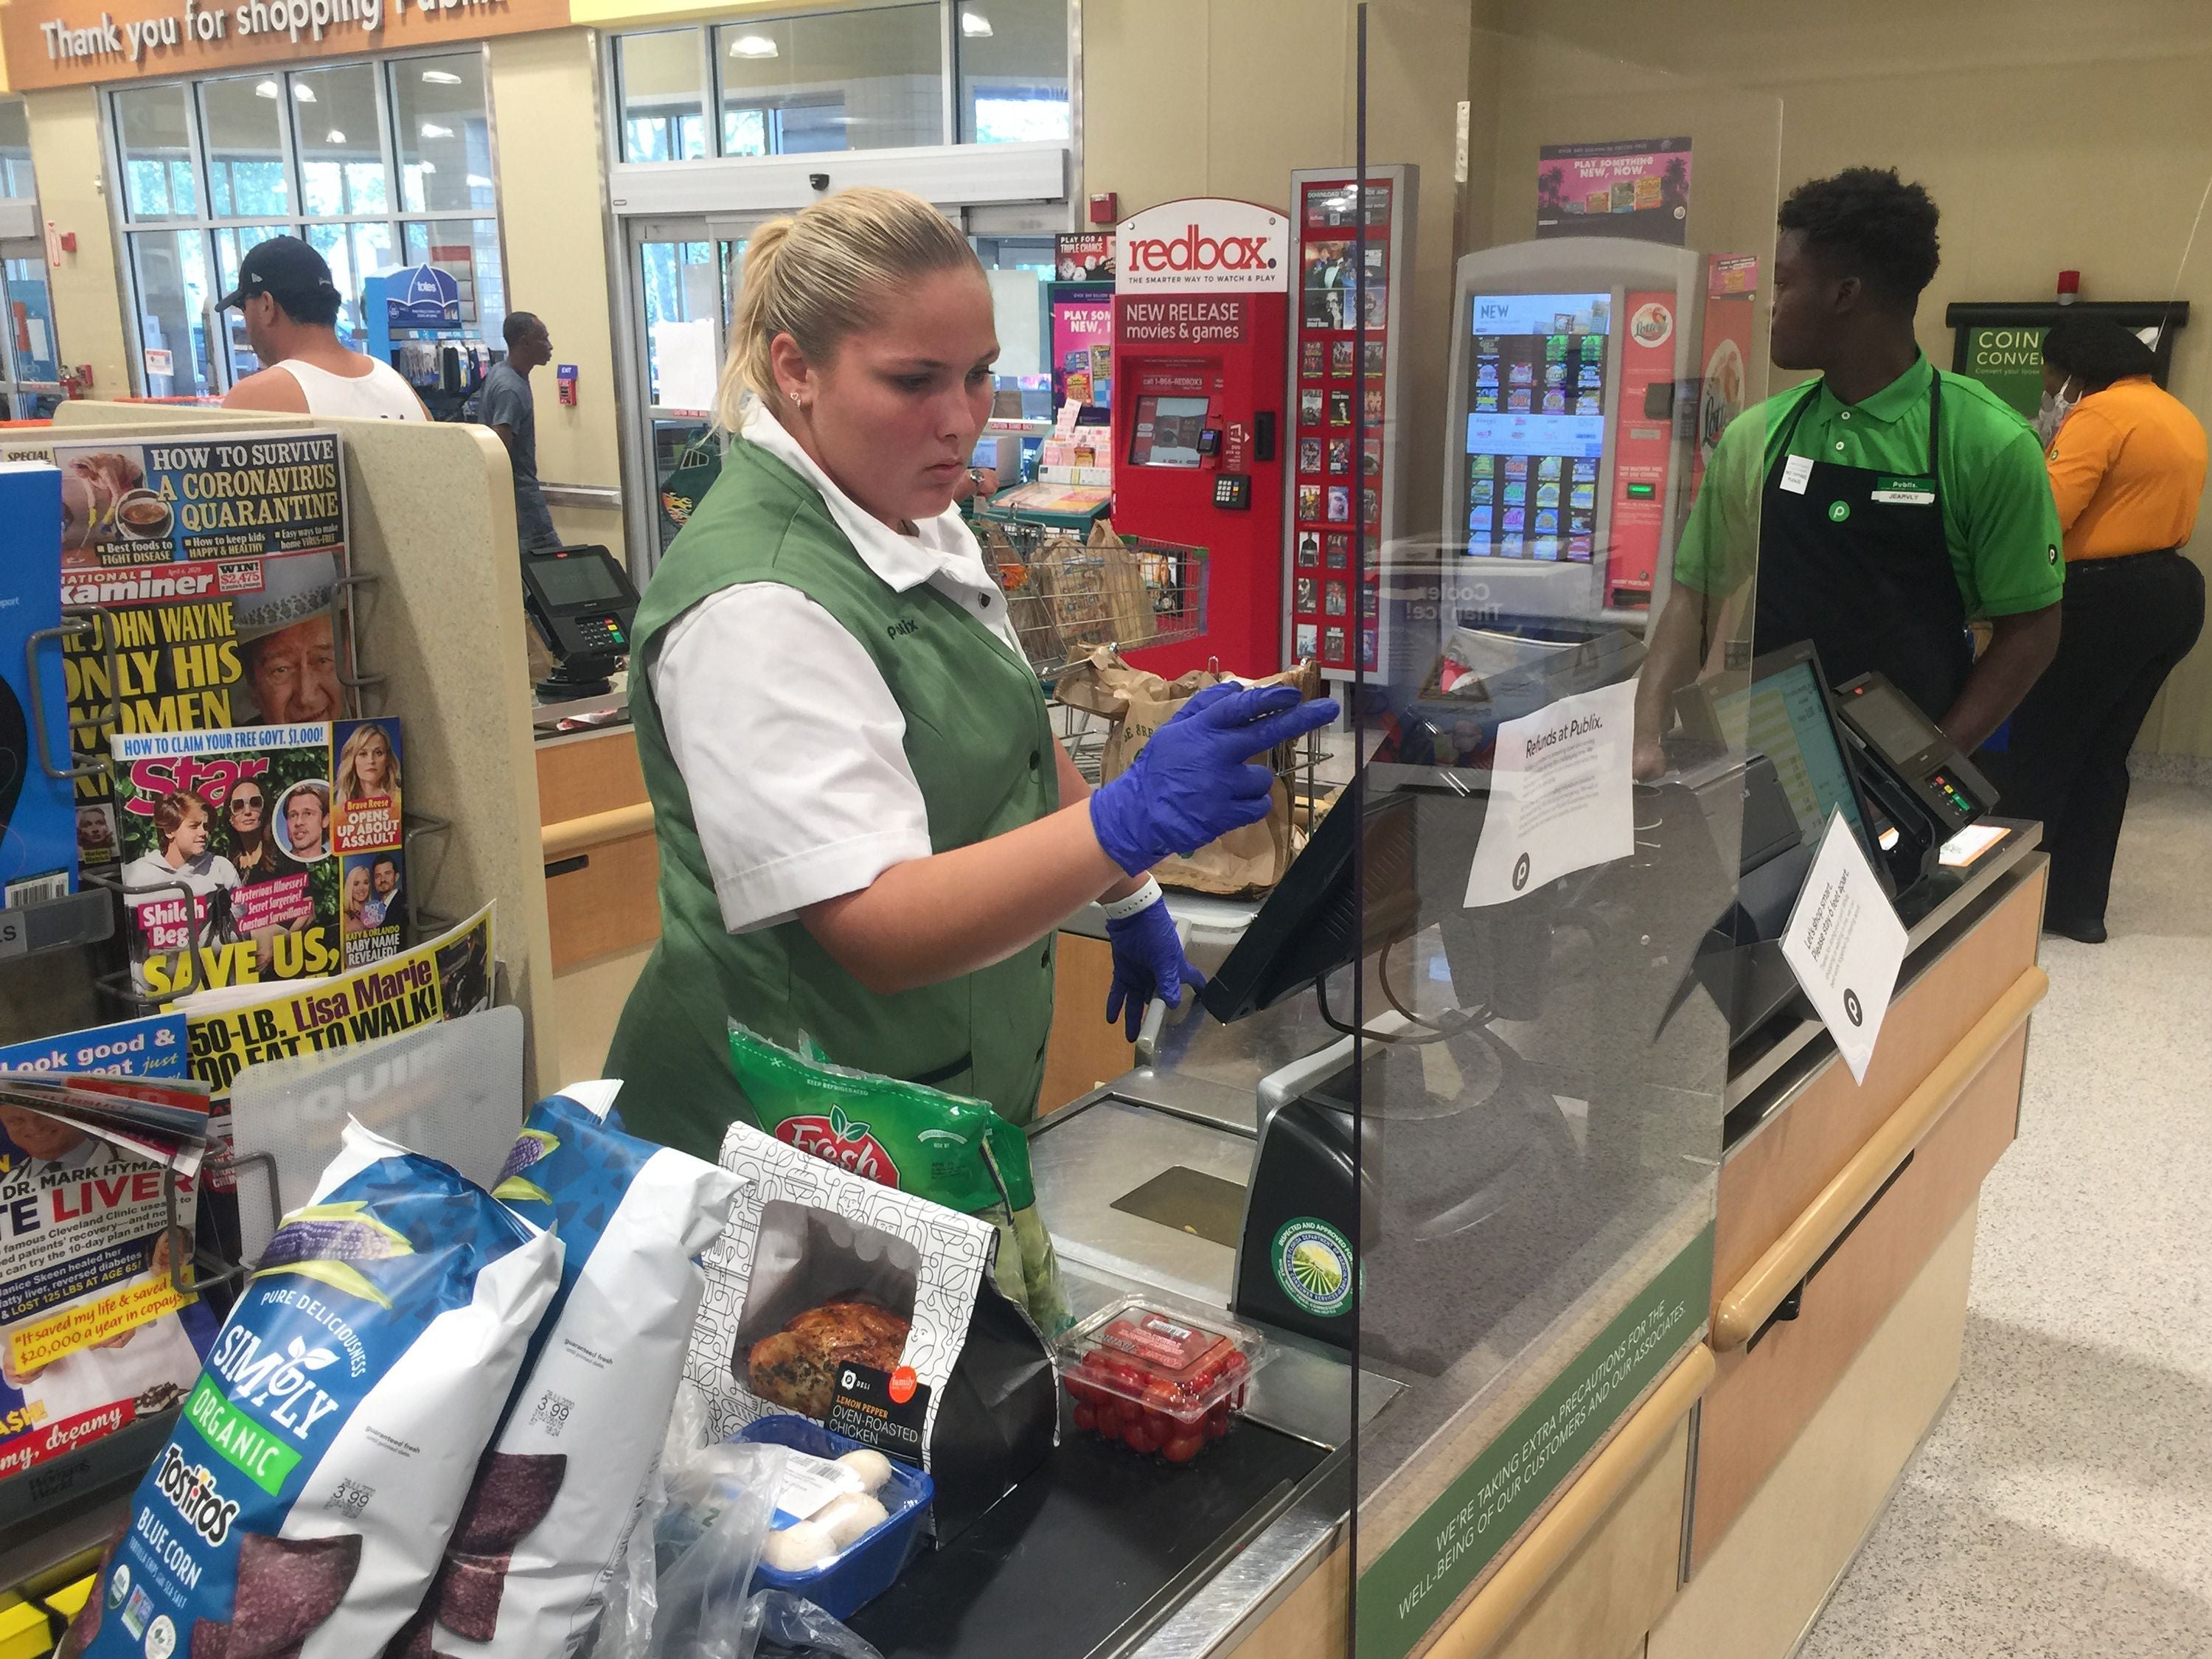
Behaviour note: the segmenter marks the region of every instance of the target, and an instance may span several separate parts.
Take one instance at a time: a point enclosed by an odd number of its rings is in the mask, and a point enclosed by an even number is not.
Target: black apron
[[[1871,670],[1882,672],[1934,721],[1941,721],[1963,690],[1973,663],[1965,605],[1955,578],[1945,534],[1938,464],[1941,380],[1930,376],[1929,457],[1925,478],[1911,480],[1814,459],[1802,493],[1782,489],[1790,438],[1818,388],[1797,402],[1763,490],[1753,649],[1759,655],[1808,639],[1813,641],[1831,686]]]

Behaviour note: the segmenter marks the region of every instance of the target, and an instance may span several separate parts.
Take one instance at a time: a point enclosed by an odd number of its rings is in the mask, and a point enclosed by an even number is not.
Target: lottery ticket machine
[[[1459,261],[1453,315],[1443,520],[1445,543],[1462,550],[1464,603],[1444,623],[1478,626],[1503,616],[1640,625],[1666,595],[1676,532],[1687,505],[1698,431],[1705,279],[1703,257],[1689,250],[1612,238],[1538,240],[1469,254]]]
[[[1117,531],[1206,548],[1209,560],[1203,633],[1197,640],[1131,653],[1132,660],[1168,677],[1215,661],[1223,671],[1260,676],[1280,668],[1283,410],[1291,257],[1288,221],[1283,210],[1236,200],[1190,198],[1145,210],[1119,225],[1115,283],[1114,518]]]

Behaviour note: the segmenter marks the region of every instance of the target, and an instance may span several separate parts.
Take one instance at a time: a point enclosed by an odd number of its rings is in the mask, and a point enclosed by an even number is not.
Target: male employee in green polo
[[[1674,560],[1674,589],[1653,629],[1638,701],[1637,771],[1651,777],[1667,768],[1660,744],[1674,692],[1696,675],[1715,638],[1740,638],[1744,587],[1753,574],[1753,650],[1759,654],[1809,638],[1832,685],[1873,669],[1887,675],[1968,752],[1994,732],[2033,684],[2057,650],[2063,578],[2059,526],[2038,439],[2027,422],[1977,382],[1934,369],[1915,342],[1916,301],[1938,267],[1937,210],[1920,185],[1902,183],[1893,170],[1858,167],[1798,186],[1782,206],[1774,263],[1771,356],[1777,368],[1820,374],[1746,412],[1723,434]],[[1977,661],[1966,624],[1972,617],[1988,620],[1991,641]]]

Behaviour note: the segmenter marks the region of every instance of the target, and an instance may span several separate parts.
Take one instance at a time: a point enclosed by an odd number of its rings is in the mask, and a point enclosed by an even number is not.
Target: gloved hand
[[[1163,998],[1171,1009],[1179,1005],[1185,986],[1195,989],[1205,985],[1205,976],[1190,963],[1184,953],[1176,923],[1163,896],[1133,915],[1106,922],[1113,957],[1113,971],[1104,1012],[1108,1024],[1121,1018],[1127,1040],[1135,1042],[1147,1006],[1154,996]]]
[[[1127,874],[1139,875],[1170,854],[1188,854],[1235,829],[1263,820],[1269,809],[1273,774],[1252,758],[1334,720],[1339,705],[1328,698],[1301,703],[1296,687],[1245,688],[1224,683],[1200,691],[1151,738],[1125,773],[1091,793],[1091,820],[1102,848]]]

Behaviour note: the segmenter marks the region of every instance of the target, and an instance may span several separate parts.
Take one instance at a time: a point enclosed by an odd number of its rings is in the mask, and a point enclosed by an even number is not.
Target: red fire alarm
[[[1117,192],[1108,191],[1091,194],[1088,199],[1088,222],[1096,225],[1114,225],[1119,222]]]
[[[76,233],[72,231],[63,231],[60,235],[60,246],[64,252],[73,253],[77,251],[77,240]]]

